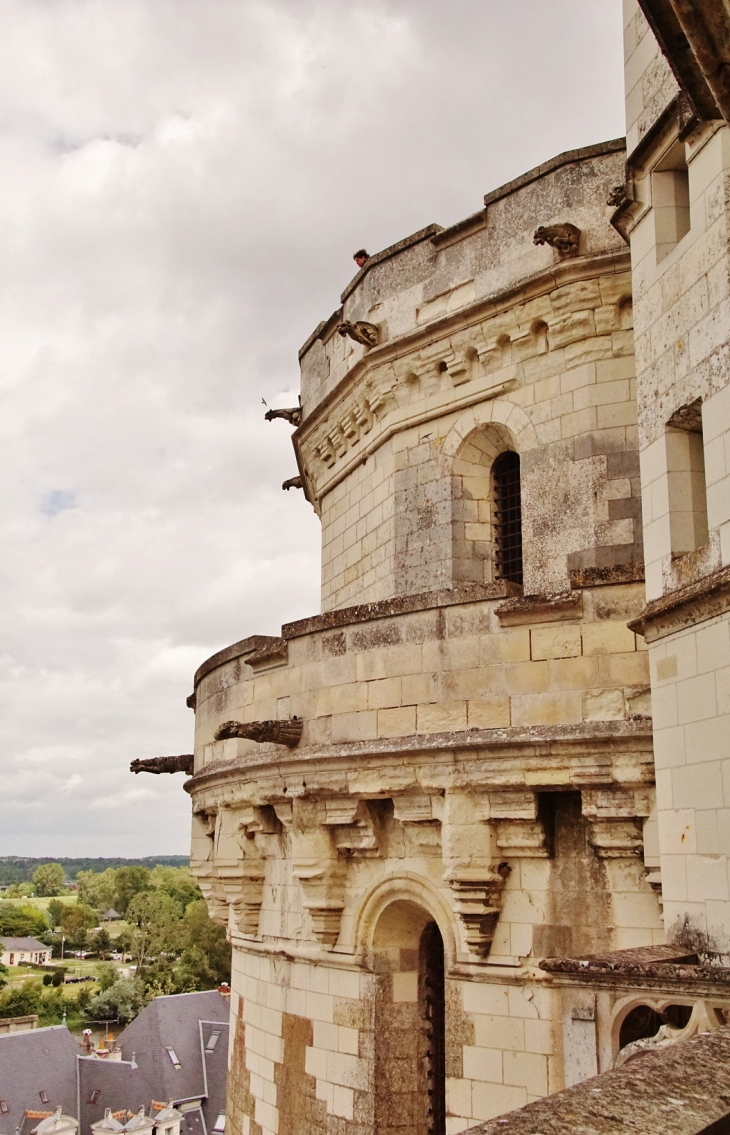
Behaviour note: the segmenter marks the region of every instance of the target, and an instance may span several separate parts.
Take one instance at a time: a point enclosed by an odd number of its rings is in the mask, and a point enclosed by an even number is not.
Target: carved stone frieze
[[[285,745],[291,748],[296,747],[301,739],[303,722],[295,717],[288,720],[268,720],[245,723],[234,721],[225,722],[217,729],[214,736],[216,740],[235,738],[240,738],[252,740],[258,743],[271,743]]]
[[[542,245],[547,244],[556,249],[561,259],[577,255],[579,251],[580,229],[570,223],[558,223],[551,225],[538,227],[535,232],[533,240],[534,245]]]
[[[358,321],[354,322],[344,321],[337,328],[338,333],[343,337],[349,337],[355,341],[367,347],[372,347],[377,345],[379,340],[379,328],[373,324],[366,321]]]

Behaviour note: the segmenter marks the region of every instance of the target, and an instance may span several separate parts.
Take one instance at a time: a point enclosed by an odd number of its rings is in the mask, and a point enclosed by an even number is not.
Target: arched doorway
[[[380,979],[376,996],[375,1047],[375,1104],[376,1130],[407,1131],[409,1135],[445,1135],[446,1088],[445,1065],[445,979],[444,943],[438,926],[429,913],[415,903],[399,900],[392,903],[384,910],[376,926],[373,941],[372,965]]]

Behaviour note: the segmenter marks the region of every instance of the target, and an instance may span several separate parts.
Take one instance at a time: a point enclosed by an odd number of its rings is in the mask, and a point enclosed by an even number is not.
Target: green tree
[[[141,982],[135,979],[119,979],[108,989],[92,996],[86,1010],[87,1019],[91,1021],[115,1020],[124,1023],[132,1020],[144,1003],[145,997],[144,990]]]
[[[51,984],[55,987],[59,987],[64,984],[65,978],[65,968],[59,967],[53,972]]]
[[[137,962],[138,970],[142,970],[148,958],[163,953],[174,952],[180,945],[182,923],[180,907],[170,896],[162,892],[144,891],[137,894],[130,902],[126,912],[126,919],[132,929],[132,953]]]
[[[108,868],[102,872],[96,872],[92,870],[79,871],[76,877],[79,901],[96,909],[101,913],[114,906],[116,899],[116,884],[118,869]]]
[[[7,980],[8,968],[0,962],[0,990],[7,984]]]
[[[227,942],[225,928],[209,918],[206,902],[202,900],[189,905],[185,911],[184,930],[187,947],[196,947],[207,957],[210,970],[213,975],[213,984],[218,984],[223,981],[230,982],[231,974],[231,945]],[[196,988],[210,988],[210,986],[198,987]]]
[[[66,907],[62,916],[61,925],[70,946],[81,949],[86,943],[87,933],[90,928],[96,925],[97,918],[95,912],[85,904],[78,903]]]
[[[17,937],[30,936],[37,936],[45,932],[48,928],[48,923],[42,911],[31,905],[19,905],[9,902],[0,902],[0,935]]]
[[[33,874],[32,879],[36,894],[42,897],[57,896],[65,890],[65,875],[64,868],[58,863],[46,863],[40,865]]]
[[[211,965],[208,955],[198,946],[189,946],[183,952],[179,965],[176,970],[177,992],[189,992],[214,988],[219,982],[215,972]]]
[[[25,1016],[38,1013],[40,1005],[40,996],[39,987],[30,983],[24,983],[22,987],[6,990],[0,997],[0,1018],[5,1019],[10,1017]]]
[[[93,935],[91,942],[92,948],[103,960],[112,948],[112,939],[107,929],[103,927]]]
[[[128,905],[137,894],[151,889],[151,872],[147,868],[136,866],[118,868],[116,872],[114,904],[112,904],[120,915],[126,915]]]
[[[101,992],[105,992],[115,984],[118,975],[116,968],[112,963],[107,962],[103,962],[96,965],[96,972],[98,979],[98,987]]]
[[[46,911],[46,917],[52,929],[60,925],[66,905],[57,898],[52,898],[48,904]]]
[[[178,868],[158,865],[151,873],[150,880],[152,886],[157,890],[170,895],[180,906],[183,911],[192,902],[199,901],[202,897],[200,888],[187,867]]]

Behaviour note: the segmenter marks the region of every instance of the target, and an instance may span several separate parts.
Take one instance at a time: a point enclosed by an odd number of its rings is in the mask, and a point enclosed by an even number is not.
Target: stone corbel
[[[466,868],[454,868],[445,874],[455,900],[454,909],[464,929],[464,937],[468,950],[484,958],[488,956],[495,933],[501,907],[502,892],[510,868],[504,864],[494,870],[482,867]]]
[[[584,788],[582,792],[582,813],[589,822],[589,840],[598,857],[606,859],[619,858],[636,858],[643,853],[643,820],[650,815],[654,799],[654,790],[649,786],[625,787],[620,785],[594,788]]]
[[[494,827],[491,822],[484,823],[480,798],[471,793],[449,792],[445,798],[443,812],[443,856],[446,867],[444,879],[448,884],[454,899],[453,909],[463,927],[463,940],[469,952],[485,959],[490,951],[500,913],[503,887],[509,874],[509,865],[499,862]]]
[[[488,791],[483,798],[482,818],[494,822],[496,830],[496,842],[501,858],[508,860],[515,858],[548,858],[550,854],[544,827],[538,816],[538,804],[536,792],[517,786],[513,789],[496,789]]]
[[[217,879],[215,894],[223,897],[231,911],[234,924],[240,933],[250,937],[257,934],[264,887],[266,850],[263,837],[278,836],[280,825],[272,809],[246,805],[242,807],[221,810],[216,840],[215,868]]]
[[[441,827],[444,801],[442,796],[429,794],[420,790],[416,790],[393,796],[394,818],[402,823],[407,836],[421,853],[428,854],[438,854],[441,842]]]
[[[373,815],[367,802],[356,797],[345,797],[325,801],[325,814],[323,820],[324,825],[331,829],[334,843],[339,852],[352,857],[377,857],[380,853],[379,842]]]
[[[345,896],[346,864],[340,857],[332,833],[337,824],[327,824],[326,805],[322,802],[298,799],[293,802],[291,831],[293,872],[301,887],[304,900],[303,905],[310,915],[314,937],[323,946],[331,948],[338,939]]]

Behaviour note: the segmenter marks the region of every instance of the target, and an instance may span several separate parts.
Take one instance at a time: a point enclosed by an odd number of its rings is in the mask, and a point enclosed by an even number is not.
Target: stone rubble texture
[[[485,197],[484,209],[449,229],[429,226],[369,259],[301,350],[301,413],[289,411],[302,488],[322,522],[322,614],[283,627],[280,637],[252,635],[203,662],[195,677],[192,865],[213,916],[226,924],[233,949],[231,1062],[227,1124],[234,1135],[423,1135],[440,1130],[428,1113],[432,1052],[421,942],[435,922],[444,945],[445,1133],[452,1135],[612,1069],[631,1013],[686,1009],[683,1039],[730,1021],[730,982],[698,962],[730,952],[729,622],[730,464],[728,188],[730,134],[722,120],[689,120],[674,77],[636,1],[624,0],[628,138],[562,155]],[[520,456],[524,585],[497,578],[492,463],[506,449]],[[534,242],[537,229],[572,226],[576,254]],[[272,722],[301,722],[301,740],[273,744]]]

